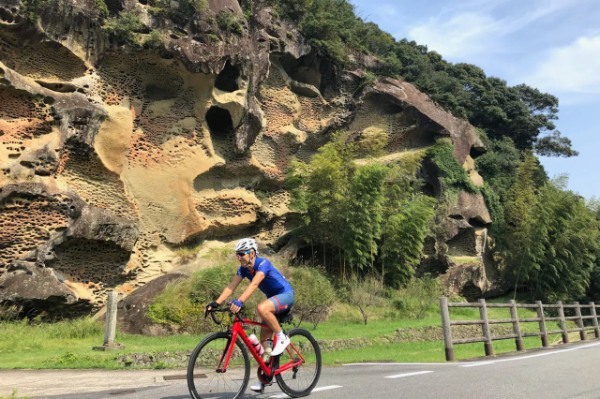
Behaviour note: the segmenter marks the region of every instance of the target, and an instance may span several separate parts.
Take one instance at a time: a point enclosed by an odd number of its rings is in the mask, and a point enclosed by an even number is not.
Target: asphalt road
[[[517,355],[467,362],[416,364],[412,363],[376,364],[353,364],[324,369],[319,384],[310,397],[314,399],[381,398],[440,399],[462,398],[511,399],[525,398],[562,399],[600,399],[600,342],[595,341],[590,343],[579,343],[548,350],[543,350]],[[93,392],[78,392],[49,395],[33,395],[32,398],[65,399],[94,399],[107,398],[130,399],[185,399],[189,397],[185,380],[172,371],[170,376],[164,384],[139,384],[135,386],[124,386],[116,381],[112,388]],[[275,384],[266,388],[265,394],[257,394],[247,391],[245,398],[261,399],[272,398],[287,398]]]

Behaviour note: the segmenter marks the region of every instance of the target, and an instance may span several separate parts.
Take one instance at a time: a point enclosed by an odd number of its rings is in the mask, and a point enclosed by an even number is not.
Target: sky
[[[576,157],[539,157],[550,178],[555,178],[566,175],[568,180],[567,188],[589,199],[600,199],[600,0],[427,0],[418,2],[405,0],[349,0],[355,7],[356,14],[367,22],[373,22],[398,40],[406,38],[437,52],[448,62],[473,64],[482,68],[488,77],[492,76],[505,80],[510,87],[523,83],[559,98],[559,118],[555,123],[558,130],[572,141],[572,147],[580,154]]]

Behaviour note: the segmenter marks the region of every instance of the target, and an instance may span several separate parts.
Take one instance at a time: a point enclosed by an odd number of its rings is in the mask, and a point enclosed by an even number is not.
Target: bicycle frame
[[[242,318],[237,314],[229,331],[230,335],[230,343],[227,347],[227,353],[224,353],[221,372],[226,372],[235,345],[231,344],[236,342],[237,338],[240,337],[245,345],[259,365],[260,368],[266,376],[273,377],[295,367],[299,366],[305,361],[303,356],[293,343],[289,344],[286,350],[292,360],[289,361],[283,365],[279,365],[277,369],[273,370],[273,365],[274,357],[271,357],[267,364],[251,344],[243,326],[250,326],[267,327],[266,324],[248,319]],[[277,342],[275,336],[274,344]]]

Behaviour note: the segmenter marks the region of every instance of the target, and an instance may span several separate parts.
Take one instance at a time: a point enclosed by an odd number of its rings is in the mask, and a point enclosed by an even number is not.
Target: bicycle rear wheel
[[[211,334],[202,340],[193,351],[190,356],[187,373],[187,380],[189,392],[194,399],[214,398],[229,399],[236,399],[242,396],[248,384],[250,371],[250,363],[247,351],[239,339],[233,344],[229,333],[224,332]],[[229,345],[233,345],[228,364],[224,365]]]
[[[293,367],[275,376],[279,387],[288,395],[294,398],[309,395],[318,382],[321,372],[322,362],[320,349],[317,342],[309,332],[303,329],[293,329],[288,333],[291,343],[281,355],[276,357],[274,361],[275,369],[292,365]],[[305,362],[299,362],[303,358]]]

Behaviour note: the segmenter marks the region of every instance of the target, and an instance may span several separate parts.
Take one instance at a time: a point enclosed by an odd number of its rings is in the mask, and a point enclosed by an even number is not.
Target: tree
[[[353,165],[347,160],[352,159],[353,147],[345,144],[345,136],[340,134],[334,136],[333,141],[321,147],[308,164],[294,162],[288,175],[288,180],[292,193],[292,208],[300,212],[303,216],[304,227],[297,233],[312,245],[316,243],[322,244],[323,248],[327,244],[337,248],[342,248],[342,235],[346,224],[344,218],[344,208],[349,189],[349,177]],[[325,257],[322,264],[328,266]],[[326,250],[322,250],[325,256]]]
[[[382,279],[385,270],[385,282],[389,285],[397,287],[404,286],[414,277],[416,268],[421,260],[425,238],[430,230],[430,225],[434,215],[434,199],[421,195],[415,195],[411,198],[403,201],[393,214],[387,217],[383,230],[381,249]]]
[[[583,199],[572,192],[558,186],[554,182],[549,182],[540,190],[540,199],[536,212],[536,228],[537,238],[541,244],[541,250],[534,254],[532,258],[532,267],[527,279],[529,290],[534,297],[552,301],[561,300],[566,301],[579,299],[585,295],[589,287],[591,275],[597,264],[598,256],[600,252],[600,225],[594,214],[586,205]]]
[[[377,164],[370,164],[357,168],[351,179],[345,209],[345,222],[346,226],[343,243],[344,251],[351,265],[359,270],[373,267],[377,253],[377,242],[381,235],[383,217],[384,191],[384,182],[388,171],[387,167]]]
[[[524,158],[517,168],[516,180],[508,192],[508,197],[504,209],[504,225],[500,227],[499,243],[503,249],[506,266],[504,276],[508,282],[514,284],[514,296],[523,276],[529,275],[529,269],[533,267],[532,260],[532,252],[539,248],[539,237],[534,236],[535,216],[538,201],[534,179],[534,170],[538,167],[534,156],[530,153],[526,153]]]

